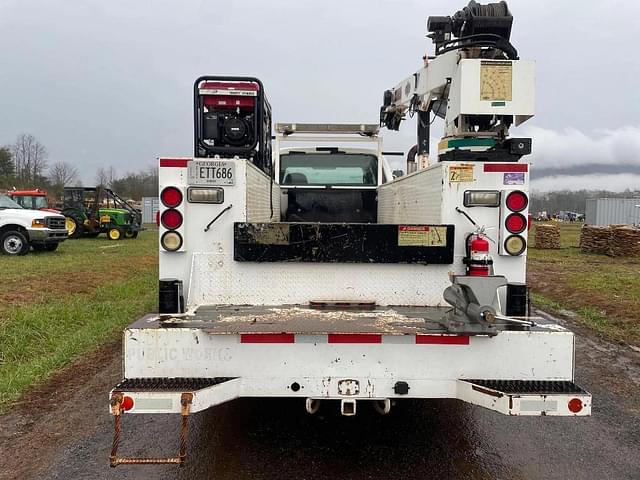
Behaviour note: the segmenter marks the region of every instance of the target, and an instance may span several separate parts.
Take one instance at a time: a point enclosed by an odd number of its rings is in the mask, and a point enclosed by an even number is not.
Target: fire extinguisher
[[[478,231],[478,233],[470,234],[467,238],[467,256],[465,260],[467,267],[467,275],[472,276],[489,276],[490,272],[490,268],[493,262],[489,252],[489,242],[484,234]]]

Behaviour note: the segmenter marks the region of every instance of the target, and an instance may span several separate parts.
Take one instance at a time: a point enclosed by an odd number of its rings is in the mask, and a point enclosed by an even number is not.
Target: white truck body
[[[409,398],[456,398],[512,415],[589,415],[590,395],[573,384],[574,335],[563,327],[544,321],[531,328],[514,331],[503,324],[497,336],[450,334],[437,323],[449,308],[441,296],[453,275],[464,275],[465,236],[475,230],[465,216],[457,212],[466,190],[528,191],[528,164],[441,163],[378,187],[378,223],[455,226],[454,262],[444,265],[365,263],[243,262],[234,260],[234,224],[240,222],[278,222],[280,187],[245,159],[234,159],[236,183],[224,186],[224,203],[213,205],[188,202],[189,168],[212,159],[164,158],[160,160],[160,190],[173,186],[182,192],[184,200],[178,208],[186,221],[178,230],[184,239],[180,251],[169,252],[160,247],[160,277],[183,280],[186,313],[172,316],[147,315],[124,331],[124,383],[113,390],[134,400],[130,413],[180,413],[182,390],[171,391],[143,387],[151,380],[176,382],[194,393],[193,412],[239,397],[301,397],[309,400],[332,399],[349,404],[342,413],[355,412],[355,401]],[[477,207],[466,209],[473,218],[487,228],[496,275],[503,275],[511,281],[525,282],[526,255],[514,256],[499,253],[501,208]],[[352,303],[376,301],[373,310],[317,310],[309,303],[339,301]],[[209,379],[211,384],[197,389],[189,384],[190,379]],[[572,413],[567,405],[576,398],[582,403],[579,411]],[[503,296],[498,291],[494,303],[504,315]],[[233,205],[205,232],[206,225],[229,205]],[[537,383],[550,390],[537,391],[531,386]],[[408,384],[408,392],[398,388],[398,381]],[[160,237],[168,230],[160,226]]]
[[[27,253],[30,247],[48,249],[53,250],[61,242],[67,239],[67,231],[65,227],[65,216],[47,211],[24,209],[7,197],[1,196],[0,201],[0,250],[7,255],[21,255]],[[14,203],[16,208],[12,208]]]

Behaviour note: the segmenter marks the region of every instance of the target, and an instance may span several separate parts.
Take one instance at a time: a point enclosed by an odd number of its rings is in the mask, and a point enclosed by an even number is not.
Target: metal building
[[[607,198],[587,199],[585,211],[585,224],[604,226],[614,224],[619,224],[640,225],[640,197],[635,198]]]
[[[156,214],[159,209],[159,197],[142,197],[142,208],[143,216],[142,222],[145,224],[156,223]]]

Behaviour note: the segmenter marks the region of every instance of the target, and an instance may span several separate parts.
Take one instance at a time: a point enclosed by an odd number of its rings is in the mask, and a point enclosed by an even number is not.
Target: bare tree
[[[9,147],[0,147],[0,177],[8,178],[13,176],[15,172],[15,166],[13,160],[11,151]]]
[[[96,174],[96,185],[99,186],[107,187],[111,188],[113,183],[116,179],[116,173],[114,167],[111,166],[107,169],[103,168],[99,168]]]
[[[63,187],[71,184],[78,179],[78,170],[74,167],[66,162],[60,161],[53,164],[49,170],[49,180],[51,184],[57,187]]]
[[[13,158],[15,166],[16,175],[17,179],[25,184],[34,183],[44,176],[43,174],[47,166],[47,152],[45,147],[31,134],[19,134],[12,149]]]

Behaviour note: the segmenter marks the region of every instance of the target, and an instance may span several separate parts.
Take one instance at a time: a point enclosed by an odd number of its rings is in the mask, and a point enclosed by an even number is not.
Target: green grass
[[[573,319],[609,339],[635,345],[640,345],[640,257],[609,257],[605,255],[589,254],[582,253],[578,247],[581,223],[561,223],[561,250],[540,250],[530,247],[528,257],[529,282],[532,289],[532,299],[538,306],[551,312],[557,313],[563,310],[569,310],[578,315]],[[535,246],[533,231],[530,237],[530,245]]]
[[[117,264],[128,257],[134,258],[142,256],[157,255],[156,243],[158,235],[153,231],[142,231],[137,239],[126,239],[116,242],[109,240],[103,235],[94,239],[67,240],[61,244],[56,252],[36,252],[32,251],[24,257],[0,257],[0,263],[3,280],[21,278],[27,275],[42,275],[51,276],[52,281],[55,281],[55,275],[80,272],[94,272],[98,274],[108,273],[111,265],[122,266]]]
[[[65,367],[101,345],[118,337],[123,328],[141,315],[157,308],[157,234],[153,232],[142,232],[138,239],[118,242],[96,239],[86,239],[64,242],[53,255],[41,254],[17,258],[0,258],[5,284],[26,294],[13,303],[10,309],[0,310],[0,411],[5,409],[34,384],[44,381],[54,372]],[[41,295],[31,290],[34,283],[46,292]],[[4,295],[12,293],[5,290]]]

